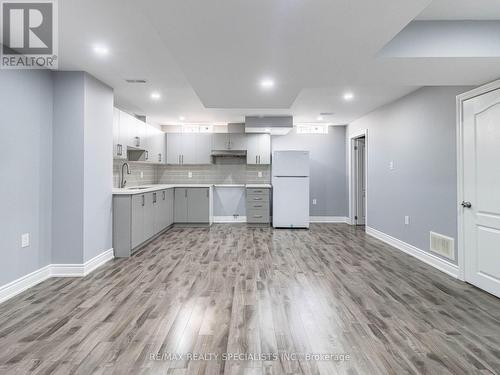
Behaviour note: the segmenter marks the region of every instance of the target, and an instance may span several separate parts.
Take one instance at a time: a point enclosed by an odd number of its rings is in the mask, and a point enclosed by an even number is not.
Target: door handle
[[[256,160],[256,164],[258,164],[258,158],[257,154],[255,158]]]
[[[148,151],[145,151],[145,160],[148,160],[149,158],[149,156]]]
[[[471,208],[472,206],[471,202],[465,201],[464,201],[461,203],[462,207],[467,208]]]

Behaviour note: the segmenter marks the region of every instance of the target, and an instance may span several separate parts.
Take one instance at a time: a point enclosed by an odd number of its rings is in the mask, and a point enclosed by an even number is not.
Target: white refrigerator
[[[273,227],[278,228],[309,228],[309,177],[310,171],[308,151],[276,151],[273,153],[272,166],[273,206]]]

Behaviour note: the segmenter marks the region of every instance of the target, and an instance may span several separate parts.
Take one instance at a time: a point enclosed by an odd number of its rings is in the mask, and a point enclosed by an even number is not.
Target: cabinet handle
[[[256,154],[255,159],[255,163],[258,164],[258,157]]]
[[[187,189],[185,189],[185,196],[187,199]]]
[[[156,193],[153,193],[153,203],[156,203],[157,199],[157,197]]]
[[[259,160],[258,164],[261,164],[261,158],[259,154],[258,159]]]
[[[140,137],[136,136],[135,138],[134,136],[136,147],[140,147]]]
[[[166,193],[167,192],[163,191],[163,200],[167,199],[166,198]]]
[[[262,218],[262,215],[255,215],[252,217],[257,218]]]
[[[145,197],[146,196],[142,195],[142,206],[145,206]]]
[[[161,153],[159,153],[158,156],[159,162],[161,162]]]
[[[254,208],[260,208],[264,206],[261,205],[254,205]]]
[[[254,200],[257,201],[261,201],[262,199],[263,198],[254,197]]]
[[[119,144],[117,144],[117,154],[118,156],[122,156],[121,147],[121,145]]]
[[[145,151],[145,160],[148,160],[149,158],[148,151]]]
[[[182,164],[184,164],[184,155],[182,155]]]
[[[180,164],[180,155],[178,155],[178,164]]]
[[[208,190],[207,188],[206,193],[207,198],[209,198],[209,188]]]

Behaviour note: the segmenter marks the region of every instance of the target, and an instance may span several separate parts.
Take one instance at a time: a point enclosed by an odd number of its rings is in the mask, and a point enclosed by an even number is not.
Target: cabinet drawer
[[[248,202],[247,203],[247,210],[269,210],[269,201],[265,202],[266,201],[250,201]]]
[[[248,195],[269,195],[269,189],[265,188],[247,188],[246,190]]]
[[[247,195],[246,199],[247,205],[247,207],[250,203],[257,202],[264,202],[267,204],[269,204],[269,195]]]
[[[247,210],[247,222],[250,223],[269,223],[270,221],[269,210]]]

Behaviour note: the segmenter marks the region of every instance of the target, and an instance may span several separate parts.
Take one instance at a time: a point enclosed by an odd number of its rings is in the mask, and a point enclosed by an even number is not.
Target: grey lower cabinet
[[[175,223],[210,223],[210,188],[175,188],[174,205],[175,208],[174,213],[174,219]]]
[[[252,224],[270,224],[270,197],[271,189],[267,188],[246,188],[246,207],[247,223]]]
[[[129,257],[135,249],[148,241],[168,227],[173,224],[174,204],[174,195],[173,188],[159,191],[133,195],[115,195],[113,198],[113,245],[115,257]]]

